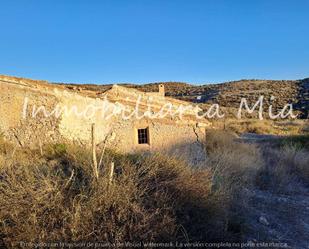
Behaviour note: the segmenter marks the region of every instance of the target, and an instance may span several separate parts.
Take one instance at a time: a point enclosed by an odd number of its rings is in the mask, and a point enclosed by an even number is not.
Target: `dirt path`
[[[253,133],[245,133],[240,136],[240,140],[244,142],[253,143],[260,143],[273,141],[281,138],[280,136],[272,135],[257,134]]]
[[[248,224],[246,236],[248,241],[278,242],[283,243],[287,243],[288,247],[286,248],[304,249],[309,248],[309,195],[304,193],[295,195],[280,195],[265,191],[257,190],[251,193],[251,201],[248,214]]]
[[[288,247],[284,247],[286,248],[305,249],[309,249],[309,183],[298,181],[293,185],[293,191],[283,194],[276,193],[270,190],[255,189],[254,191],[249,191],[250,198],[251,200],[248,209],[246,224],[249,224],[246,228],[246,233],[244,236],[247,241],[258,242],[276,242],[287,243]],[[251,143],[256,143],[260,148],[262,150],[265,163],[271,163],[271,150],[269,150],[273,141],[281,137],[270,135],[245,134],[240,137],[241,141]],[[270,247],[273,248],[284,248],[279,246],[277,247]]]

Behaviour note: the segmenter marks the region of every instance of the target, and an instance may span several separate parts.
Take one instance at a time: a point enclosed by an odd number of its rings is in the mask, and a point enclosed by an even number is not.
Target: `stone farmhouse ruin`
[[[210,122],[204,119],[196,119],[196,110],[186,109],[182,115],[164,115],[168,109],[176,112],[181,107],[188,107],[189,103],[164,96],[164,86],[160,84],[158,92],[145,93],[132,88],[115,85],[105,92],[83,91],[76,89],[68,89],[61,85],[51,84],[45,81],[37,81],[28,79],[5,76],[0,76],[0,130],[4,137],[17,145],[35,147],[39,144],[67,142],[77,143],[85,145],[89,144],[91,136],[91,127],[94,122],[96,129],[96,141],[99,145],[108,135],[113,133],[114,139],[107,145],[118,151],[124,153],[147,152],[160,152],[173,154],[188,160],[193,163],[203,160],[204,156],[202,143],[206,136],[205,131]],[[164,114],[159,116],[155,114]]]

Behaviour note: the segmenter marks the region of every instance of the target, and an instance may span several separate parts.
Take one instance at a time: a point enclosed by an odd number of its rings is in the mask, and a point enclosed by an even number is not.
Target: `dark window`
[[[149,143],[149,139],[148,128],[144,128],[146,129],[138,129],[138,144],[147,144]]]

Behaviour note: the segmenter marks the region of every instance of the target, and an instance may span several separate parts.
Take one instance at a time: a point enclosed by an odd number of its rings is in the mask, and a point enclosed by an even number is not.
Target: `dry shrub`
[[[281,140],[281,144],[286,147],[294,147],[300,149],[305,149],[309,150],[309,135],[299,135],[297,136],[289,136],[282,139]]]
[[[241,134],[247,132],[247,122],[245,121],[241,121],[234,119],[236,120],[229,120],[225,121],[225,130],[230,131],[228,132],[233,132],[237,134]]]
[[[302,129],[302,132],[308,134],[309,132],[309,122],[307,122],[307,125],[306,123]]]
[[[291,135],[295,135],[305,133],[306,131],[305,125],[303,121],[297,120],[278,121],[263,119],[265,120],[253,119],[244,119],[240,120],[236,119],[228,119],[223,122],[214,122],[214,126],[219,128],[223,128],[227,131],[233,132],[238,134],[249,133],[262,134]]]
[[[212,131],[207,133],[206,142],[206,147],[208,154],[208,160],[207,165],[211,168],[214,173],[213,177],[216,177],[216,174],[220,175],[221,178],[225,180],[223,186],[229,189],[238,185],[243,186],[247,186],[251,183],[254,178],[257,171],[263,166],[263,162],[261,154],[259,149],[255,145],[251,144],[246,144],[239,141],[236,136],[227,132],[221,131]],[[230,184],[226,184],[228,180]],[[213,182],[214,185],[217,182]]]
[[[233,147],[235,138],[237,137],[236,134],[233,133],[220,130],[207,130],[206,133],[206,138],[205,147],[207,152],[210,153],[221,150],[220,151]]]
[[[247,127],[247,132],[251,133],[260,134],[275,134],[276,132],[273,127],[272,123],[266,121],[262,121],[258,120],[259,121],[252,122],[248,122]]]
[[[98,182],[93,178],[91,167],[91,154],[83,148],[69,145],[53,145],[45,148],[43,157],[37,152],[26,150],[7,151],[0,154],[0,236],[8,247],[15,247],[18,241],[40,242],[45,241],[99,241],[103,242],[144,241],[164,242],[175,241],[181,242],[194,241],[240,241],[245,232],[250,200],[250,193],[254,192],[256,182],[259,187],[277,191],[286,191],[288,185],[300,179],[309,182],[309,156],[305,150],[290,146],[262,151],[267,160],[265,163],[261,152],[257,146],[240,142],[236,135],[222,131],[208,131],[206,137],[207,161],[205,167],[192,168],[177,159],[156,154],[150,155],[121,155],[108,150],[105,155]],[[113,184],[109,186],[108,177],[110,161],[114,161],[116,166]]]
[[[303,182],[309,184],[309,155],[307,151],[296,146],[287,145],[281,148],[269,149],[265,152],[265,157],[267,158],[267,162],[265,166],[261,171],[260,175],[258,179],[258,183],[259,187],[273,191],[273,192],[286,193],[294,192],[298,183]]]
[[[308,151],[302,150],[301,150],[297,152],[294,158],[294,164],[296,168],[296,172],[308,185],[309,181],[309,155]]]
[[[255,145],[245,144],[238,141],[233,134],[221,131],[212,131],[206,138],[206,148],[208,148],[208,158],[207,165],[211,170],[213,174],[212,185],[212,193],[210,201],[216,209],[214,212],[217,222],[220,222],[224,224],[223,233],[231,232],[241,234],[244,225],[243,222],[248,204],[249,198],[247,194],[247,190],[254,187],[253,185],[259,170],[263,167],[263,162],[260,151]]]
[[[0,154],[7,154],[12,153],[13,150],[14,152],[14,146],[10,143],[5,140],[4,136],[0,133]]]
[[[228,131],[233,132],[239,134],[246,133],[267,134],[273,134],[277,133],[274,126],[272,121],[267,120],[249,119],[240,120],[234,119],[230,119],[226,121],[225,129]]]
[[[91,155],[82,148],[68,146],[65,153],[41,156],[31,151],[31,159],[23,160],[30,156],[30,152],[16,151],[13,160],[1,160],[0,173],[0,234],[7,247],[17,247],[19,241],[37,242],[56,241],[102,241],[106,242],[141,241],[174,241],[203,240],[212,239],[204,236],[210,228],[207,223],[211,177],[208,169],[193,169],[175,159],[159,155],[145,156],[140,155],[130,156],[119,155],[112,152],[107,152],[98,182],[92,177],[90,161]],[[115,177],[112,185],[108,186],[107,173],[111,159],[115,162]],[[2,155],[7,159],[8,155]]]

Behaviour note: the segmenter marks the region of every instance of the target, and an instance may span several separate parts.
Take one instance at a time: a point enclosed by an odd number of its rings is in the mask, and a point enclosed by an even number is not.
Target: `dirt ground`
[[[244,233],[245,240],[253,243],[260,242],[271,242],[286,243],[288,248],[302,249],[309,248],[309,183],[307,182],[295,180],[287,186],[288,191],[281,193],[275,192],[270,189],[258,189],[247,191],[251,201],[248,206],[246,222],[247,225],[245,235]],[[272,160],[272,150],[270,150],[274,142],[279,137],[268,135],[244,134],[241,138],[241,140],[249,143],[257,143],[263,153],[264,161],[270,165],[275,164]]]

